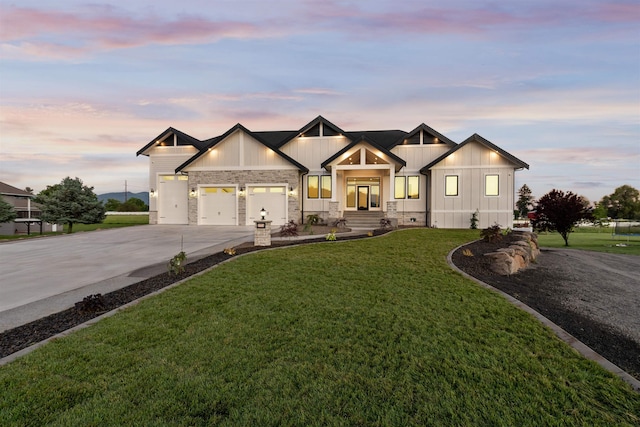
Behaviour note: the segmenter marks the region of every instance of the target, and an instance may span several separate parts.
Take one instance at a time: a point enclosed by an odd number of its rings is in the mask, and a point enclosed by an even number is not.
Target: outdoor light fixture
[[[265,209],[263,207],[260,212],[261,219],[264,220],[265,220],[266,215],[267,213]]]
[[[155,191],[152,187],[150,190],[150,197],[155,197]]]
[[[292,196],[294,195],[294,190],[292,186],[290,186],[289,189],[289,195]]]
[[[195,188],[191,188],[190,195],[192,197],[196,197],[197,195],[197,193]]]

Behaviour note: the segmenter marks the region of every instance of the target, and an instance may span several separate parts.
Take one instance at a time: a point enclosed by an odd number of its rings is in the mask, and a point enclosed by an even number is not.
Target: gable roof
[[[359,138],[352,140],[352,142],[329,158],[322,163],[320,166],[328,170],[330,169],[329,165],[332,162],[343,154],[351,149],[361,142],[363,142],[382,152],[386,155],[390,157],[396,164],[396,172],[406,165],[406,161],[394,154],[384,147],[370,139],[367,135],[362,134]]]
[[[177,139],[177,145],[191,145],[199,149],[203,146],[203,142],[195,138],[172,127],[169,127],[163,132],[146,145],[136,153],[136,157],[142,154],[146,156],[145,151],[157,144],[161,141],[165,140],[170,134],[176,135]]]
[[[474,134],[461,143],[453,147],[453,148],[437,158],[421,169],[419,172],[425,174],[430,169],[450,155],[471,142],[476,142],[483,145],[489,149],[498,153],[516,165],[517,167],[529,169],[529,165],[482,137],[476,133]]]
[[[15,187],[0,181],[0,194],[8,196],[27,197],[34,198],[36,196],[24,190]]]
[[[337,133],[345,135],[347,133],[339,127],[320,115],[305,125],[297,131],[291,133],[278,143],[277,147],[280,148],[288,142],[297,137],[302,136],[307,132],[316,126],[321,123],[324,125],[334,129]]]
[[[301,171],[308,173],[309,169],[281,151],[273,145],[274,137],[281,136],[279,132],[252,132],[238,122],[237,124],[220,136],[204,141],[205,144],[200,148],[199,152],[190,158],[175,169],[175,172],[178,173],[218,144],[235,132],[239,130],[251,136],[259,142],[267,147],[295,166]],[[285,131],[286,134],[290,133]]]
[[[424,123],[422,123],[408,133],[396,140],[393,145],[388,148],[392,148],[397,145],[401,145],[405,139],[409,139],[417,134],[421,131],[423,131],[435,137],[440,141],[446,144],[451,147],[456,147],[457,143],[430,127]]]

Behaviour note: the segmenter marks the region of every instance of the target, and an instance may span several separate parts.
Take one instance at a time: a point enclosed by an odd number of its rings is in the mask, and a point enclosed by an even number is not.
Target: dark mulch
[[[489,268],[489,258],[482,255],[508,245],[509,237],[503,241],[496,243],[477,241],[457,250],[452,256],[453,263],[462,271],[512,296],[540,313],[581,341],[598,353],[636,378],[640,379],[640,344],[621,334],[605,324],[586,316],[563,305],[557,284],[562,278],[551,269],[541,268],[528,268],[510,276],[502,276],[492,272]],[[475,256],[466,256],[462,253],[464,249],[469,249]],[[543,264],[545,253],[544,249],[541,258]]]
[[[176,275],[166,272],[103,295],[91,295],[76,303],[73,307],[18,327],[0,333],[0,359],[76,326],[146,295],[161,289],[213,266],[232,257],[224,252],[220,252],[186,264],[184,272]],[[273,240],[270,248],[324,241],[316,237],[302,240]],[[236,246],[236,256],[258,250],[265,249],[265,247],[257,247],[249,243]],[[366,235],[338,236],[338,241],[357,239],[367,237]],[[373,235],[384,234],[390,230],[375,230]]]

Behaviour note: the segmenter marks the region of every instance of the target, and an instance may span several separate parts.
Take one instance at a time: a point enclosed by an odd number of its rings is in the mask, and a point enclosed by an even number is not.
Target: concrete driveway
[[[69,235],[2,242],[0,246],[0,332],[70,307],[87,295],[110,292],[166,270],[167,261],[181,250],[181,240],[189,261],[253,239],[253,228],[249,226],[201,226],[146,225],[79,233]]]

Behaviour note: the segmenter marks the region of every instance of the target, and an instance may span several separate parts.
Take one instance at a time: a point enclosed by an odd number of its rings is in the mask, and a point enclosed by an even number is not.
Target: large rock
[[[510,275],[516,273],[518,270],[514,257],[503,251],[495,251],[497,252],[486,253],[484,256],[491,258],[491,262],[490,266],[491,270],[498,274],[503,275]]]

